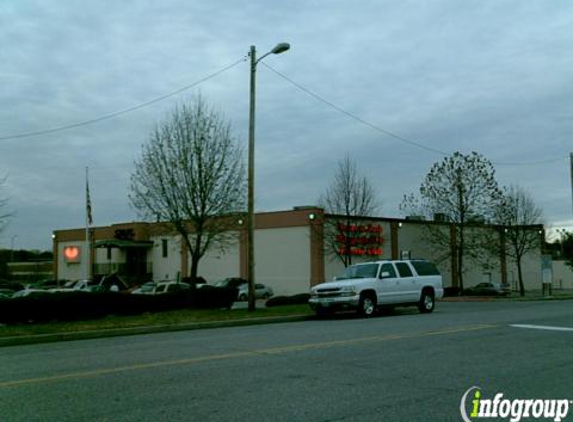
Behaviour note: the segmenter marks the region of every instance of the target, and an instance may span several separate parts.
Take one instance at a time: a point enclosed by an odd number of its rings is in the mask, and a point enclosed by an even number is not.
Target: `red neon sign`
[[[344,255],[349,256],[347,255],[360,256],[379,256],[384,254],[382,248],[367,248],[369,249],[361,248],[350,248],[346,249],[341,247],[338,251],[340,255]]]
[[[335,235],[335,240],[338,245],[338,254],[348,256],[378,256],[383,255],[383,251],[381,247],[384,243],[384,239],[382,235],[382,226],[370,224],[363,225],[357,224],[348,224],[339,223],[337,227],[339,234]]]
[[[81,258],[81,248],[78,246],[65,246],[63,252],[66,262],[79,262]]]

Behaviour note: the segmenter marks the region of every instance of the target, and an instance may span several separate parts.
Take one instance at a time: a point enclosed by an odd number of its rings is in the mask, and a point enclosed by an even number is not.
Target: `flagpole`
[[[91,279],[91,244],[90,240],[89,231],[91,220],[91,202],[89,189],[88,168],[86,165],[86,235],[85,233],[87,255],[86,264],[87,262],[86,275],[86,279],[89,280]]]

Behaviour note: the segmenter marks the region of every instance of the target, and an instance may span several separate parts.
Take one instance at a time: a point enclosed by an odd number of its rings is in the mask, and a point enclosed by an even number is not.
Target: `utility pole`
[[[255,113],[255,98],[256,64],[257,66],[256,54],[256,50],[255,46],[251,46],[249,55],[251,60],[250,65],[250,90],[249,113],[249,132],[248,155],[248,219],[247,223],[248,231],[248,237],[247,241],[248,251],[248,308],[251,312],[255,310],[255,295],[254,291],[255,279],[254,240],[254,161]]]
[[[248,157],[248,201],[247,238],[248,248],[247,252],[248,258],[248,311],[255,311],[255,265],[254,230],[255,226],[254,217],[254,188],[255,178],[254,174],[255,168],[255,162],[254,158],[255,148],[255,101],[256,97],[255,92],[257,63],[270,54],[280,54],[288,50],[291,46],[287,43],[278,43],[271,51],[261,56],[258,60],[256,57],[256,49],[254,45],[250,47],[250,85],[249,108],[249,134]]]

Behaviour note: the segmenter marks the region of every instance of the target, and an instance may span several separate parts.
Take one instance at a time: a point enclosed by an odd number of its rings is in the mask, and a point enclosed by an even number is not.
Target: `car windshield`
[[[351,279],[364,278],[375,278],[377,274],[378,264],[363,264],[357,265],[347,267],[344,272],[341,276],[337,277],[337,280]]]
[[[153,289],[155,285],[154,283],[144,283],[140,288],[141,291],[144,292],[149,292],[153,291]]]

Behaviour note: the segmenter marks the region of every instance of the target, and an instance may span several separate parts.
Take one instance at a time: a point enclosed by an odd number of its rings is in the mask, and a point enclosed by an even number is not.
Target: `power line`
[[[327,100],[309,89],[296,82],[287,76],[273,68],[264,62],[260,63],[280,77],[308,95],[325,104],[340,113],[360,123],[397,140],[417,148],[421,149],[444,156],[452,154],[445,151],[426,146],[420,143],[396,134],[365,120]],[[492,164],[504,166],[535,165],[551,163],[567,159],[569,157],[563,156],[544,160],[540,160],[528,162],[492,162]]]
[[[4,140],[25,138],[43,135],[67,130],[96,123],[114,118],[143,108],[179,94],[184,91],[191,89],[227,71],[236,66],[240,63],[245,61],[245,57],[242,57],[241,59],[193,83],[180,88],[175,91],[137,105],[115,112],[104,115],[96,118],[53,128],[30,132],[8,135],[0,137],[0,141]]]
[[[403,142],[424,150],[439,154],[445,156],[450,154],[447,152],[429,147],[398,135],[394,133],[379,127],[345,110],[315,93],[291,79],[262,61],[261,64],[302,91],[328,106],[352,119],[377,131]]]
[[[567,159],[567,156],[562,156],[560,157],[555,157],[550,159],[542,160],[531,161],[513,162],[491,162],[494,164],[502,166],[523,166],[536,165],[547,164],[565,160]]]

